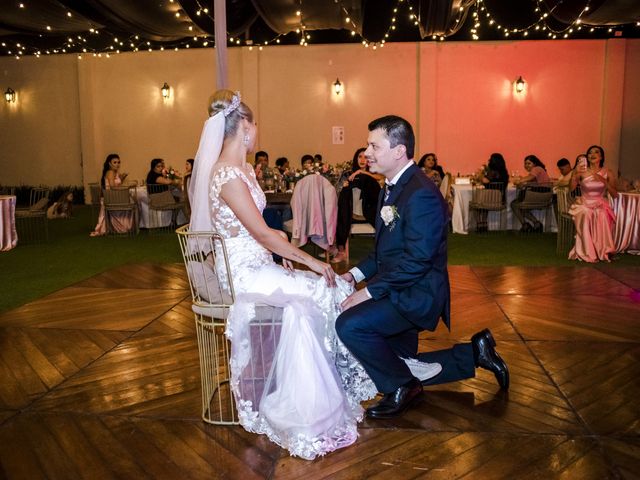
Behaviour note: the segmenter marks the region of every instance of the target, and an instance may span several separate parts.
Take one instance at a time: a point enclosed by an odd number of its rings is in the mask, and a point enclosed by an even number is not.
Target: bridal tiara
[[[239,91],[236,91],[232,98],[231,102],[228,106],[224,108],[223,113],[225,117],[229,116],[230,114],[238,108],[241,102],[241,96]]]

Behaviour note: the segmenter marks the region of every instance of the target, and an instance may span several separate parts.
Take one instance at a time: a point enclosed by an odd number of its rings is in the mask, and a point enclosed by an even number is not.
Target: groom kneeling
[[[495,350],[495,342],[488,329],[473,335],[471,343],[455,345],[450,349],[417,355],[418,333],[423,330],[435,330],[439,319],[449,328],[450,296],[447,262],[448,209],[439,190],[413,162],[415,141],[411,124],[398,116],[385,116],[369,123],[368,146],[365,153],[371,172],[385,175],[386,188],[380,193],[374,252],[341,277],[353,284],[367,279],[367,287],[353,293],[342,304],[344,310],[336,322],[337,334],[345,345],[361,363],[384,398],[366,410],[367,415],[374,418],[387,418],[401,414],[422,391],[422,386],[454,381],[475,376],[475,367],[482,367],[494,373],[501,388],[508,389],[509,377],[507,366]]]

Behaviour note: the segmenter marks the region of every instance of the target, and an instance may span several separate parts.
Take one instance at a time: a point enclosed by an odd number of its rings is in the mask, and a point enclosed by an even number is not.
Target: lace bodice
[[[247,186],[255,203],[258,210],[262,213],[266,205],[266,199],[264,194],[257,182],[253,169],[247,165],[248,169],[229,165],[225,165],[216,169],[212,172],[210,195],[212,219],[214,230],[225,238],[242,237],[250,237],[250,234],[238,219],[236,215],[220,196],[220,192],[224,184],[233,179],[241,179]]]
[[[240,179],[246,184],[258,209],[261,213],[266,205],[266,198],[257,182],[252,167],[244,168],[228,165],[223,165],[213,171],[210,184],[211,216],[214,230],[222,236],[225,240],[234,289],[237,294],[251,289],[256,272],[263,266],[274,262],[271,253],[254,239],[232,210],[220,196],[220,192],[224,184],[233,179]],[[225,266],[223,262],[216,262],[220,280],[226,278]],[[223,288],[229,287],[223,281]]]

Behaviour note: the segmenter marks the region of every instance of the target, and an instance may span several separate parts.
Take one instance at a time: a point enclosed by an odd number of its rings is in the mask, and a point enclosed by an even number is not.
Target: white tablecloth
[[[0,251],[8,251],[16,246],[18,238],[15,226],[15,216],[16,196],[10,195],[0,195]]]
[[[452,215],[452,228],[454,233],[467,234],[469,229],[469,204],[472,198],[473,185],[458,184],[453,186],[454,192],[454,199]],[[506,195],[507,204],[506,219],[507,230],[516,230],[520,229],[521,225],[517,218],[513,215],[511,208],[511,202],[515,199],[517,190],[514,185],[509,184]],[[497,223],[499,212],[488,212],[488,224]],[[555,214],[551,213],[550,226],[550,231],[557,232],[557,226]],[[534,211],[534,215],[545,225],[544,211]]]

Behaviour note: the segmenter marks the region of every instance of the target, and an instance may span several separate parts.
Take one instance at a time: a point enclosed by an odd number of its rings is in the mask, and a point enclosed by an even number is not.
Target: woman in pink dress
[[[576,259],[588,262],[596,262],[600,260],[609,261],[609,255],[615,253],[614,233],[615,215],[606,196],[607,192],[613,197],[617,197],[616,184],[616,178],[609,168],[603,167],[605,156],[602,147],[595,145],[587,149],[587,161],[582,160],[578,163],[576,174],[572,177],[571,188],[575,189],[580,183],[581,195],[568,211],[573,217],[576,230],[575,244],[569,254],[569,259]]]
[[[106,159],[103,165],[103,170],[101,178],[101,187],[104,189],[116,188],[121,186],[127,176],[127,173],[119,173],[119,170],[121,162],[120,157],[116,154],[109,154]],[[133,227],[133,214],[126,212],[113,212],[110,216],[110,220],[113,230],[118,233],[128,233]],[[101,206],[98,221],[94,231],[90,233],[90,237],[102,236],[107,233],[106,221],[103,201],[101,198]]]

